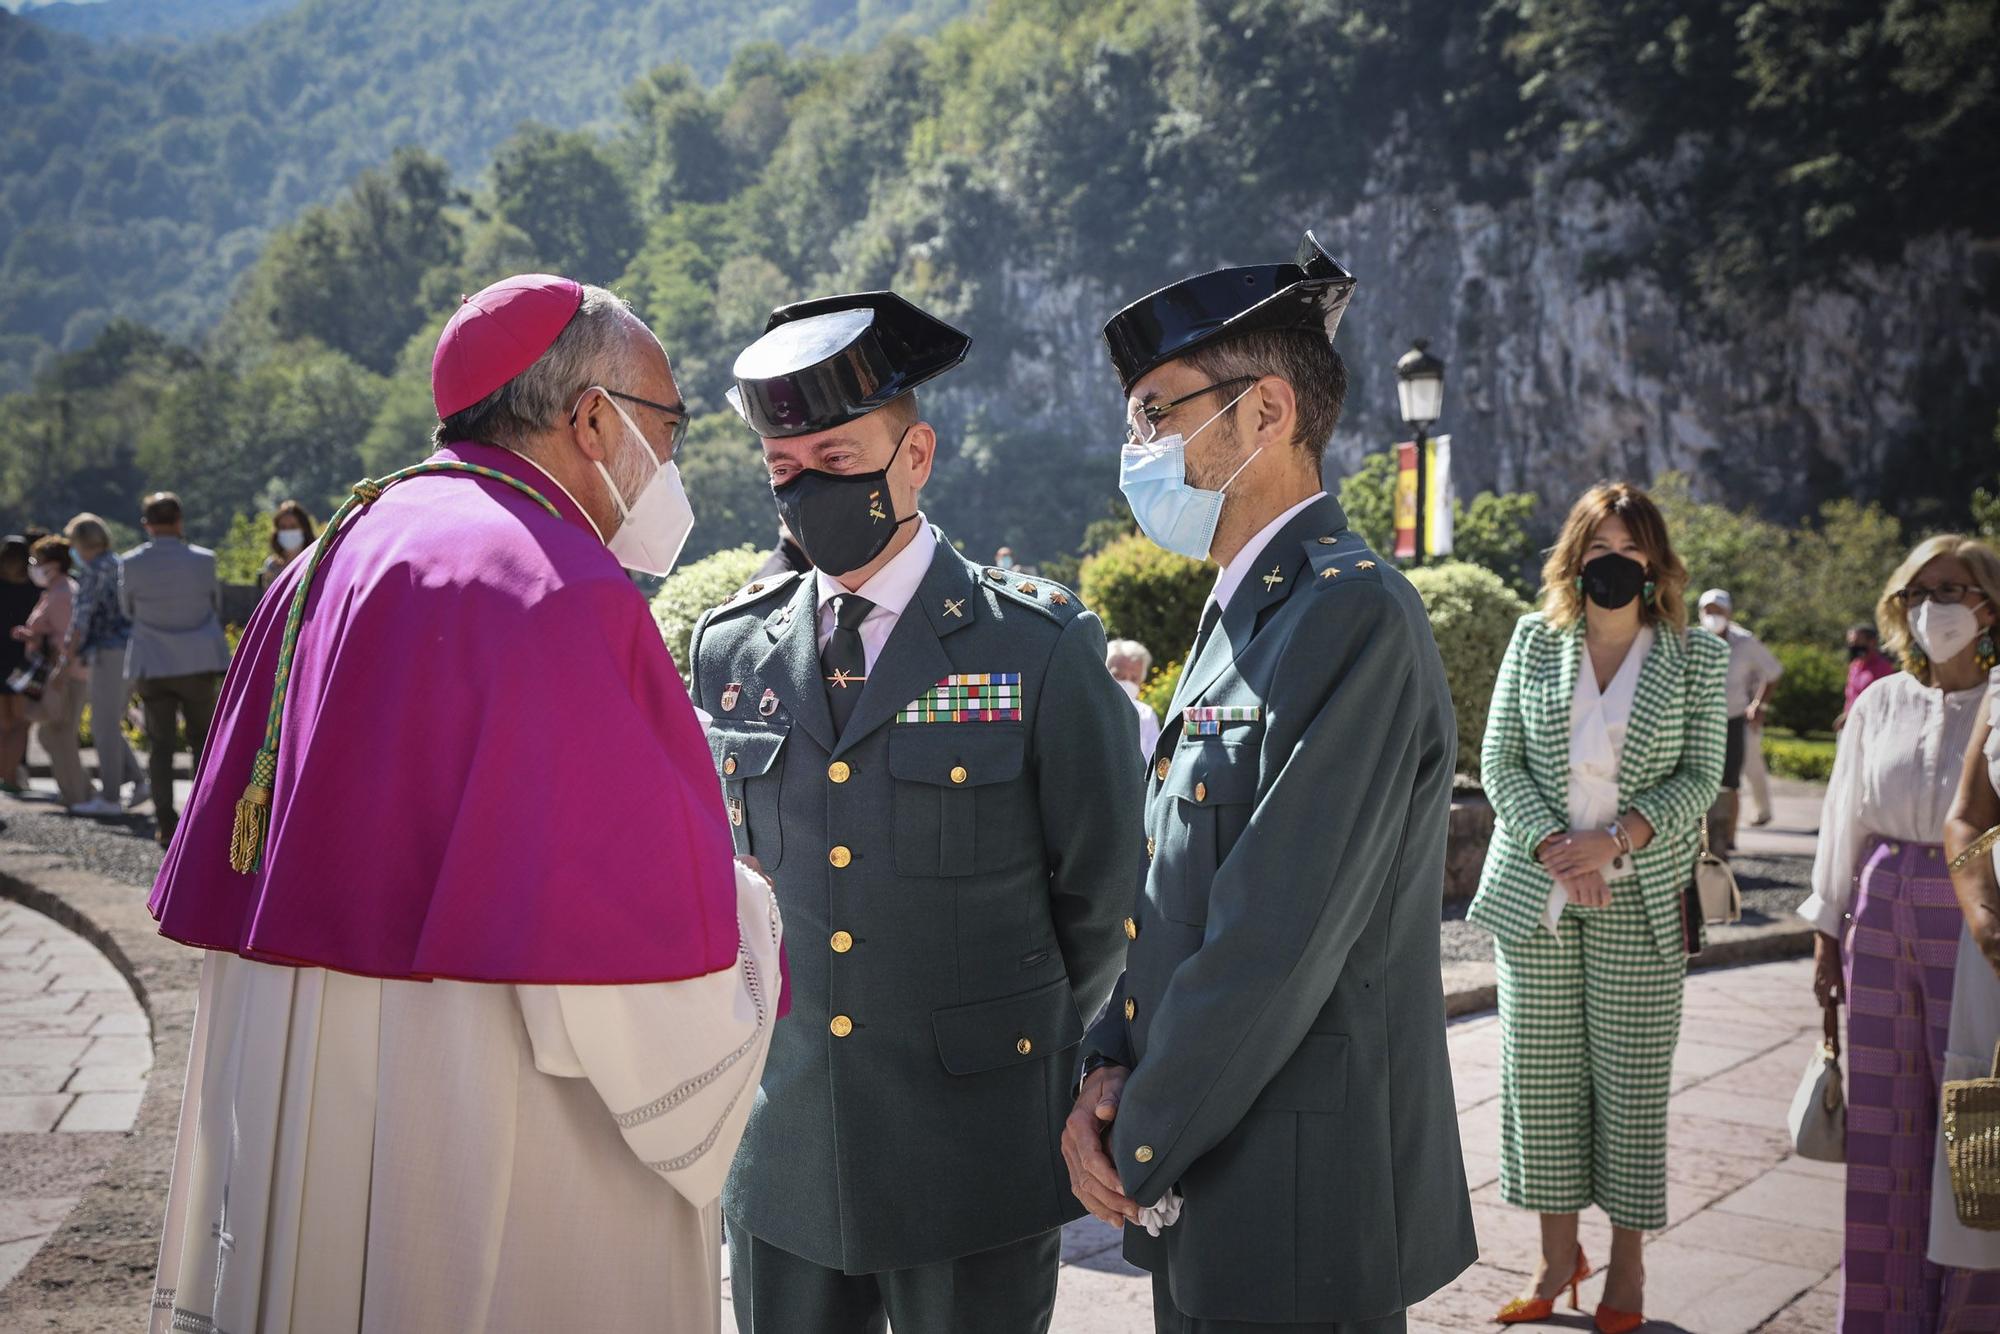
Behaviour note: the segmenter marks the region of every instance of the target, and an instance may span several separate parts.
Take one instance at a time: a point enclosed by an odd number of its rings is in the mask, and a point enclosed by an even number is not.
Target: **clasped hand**
[[[1076,1103],[1066,1121],[1060,1143],[1070,1176],[1073,1192],[1095,1218],[1118,1227],[1140,1220],[1141,1207],[1124,1194],[1115,1166],[1105,1149],[1104,1139],[1115,1119],[1129,1071],[1123,1066],[1105,1065],[1094,1070],[1083,1080]]]
[[[1538,858],[1565,891],[1571,904],[1584,908],[1606,907],[1611,903],[1611,891],[1601,872],[1622,852],[1617,840],[1604,830],[1586,829],[1550,835],[1537,850]]]

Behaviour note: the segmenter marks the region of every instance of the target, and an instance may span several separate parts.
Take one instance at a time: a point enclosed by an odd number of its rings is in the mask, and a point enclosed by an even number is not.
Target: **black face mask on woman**
[[[1618,553],[1608,553],[1597,557],[1584,565],[1578,580],[1578,586],[1586,598],[1607,610],[1616,610],[1624,607],[1642,594],[1648,581],[1645,567],[1638,562]]]
[[[782,519],[814,566],[837,577],[867,566],[889,546],[897,529],[917,516],[896,519],[887,479],[887,470],[900,452],[901,437],[884,468],[862,474],[834,474],[808,468],[772,490]]]

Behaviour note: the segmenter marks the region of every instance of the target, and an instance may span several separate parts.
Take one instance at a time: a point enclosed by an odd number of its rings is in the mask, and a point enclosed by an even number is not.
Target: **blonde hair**
[[[64,532],[76,548],[97,551],[106,550],[112,545],[108,527],[100,517],[91,512],[82,512],[73,517],[65,526]]]
[[[1934,685],[1934,665],[1918,650],[1910,629],[1907,609],[1896,594],[1909,585],[1923,568],[1939,558],[1955,558],[1967,567],[1990,608],[2000,616],[2000,556],[1986,542],[1958,534],[1940,534],[1921,542],[1891,574],[1875,610],[1883,648],[1926,686]]]
[[[1543,566],[1540,604],[1548,624],[1564,629],[1578,622],[1584,614],[1584,598],[1577,585],[1591,538],[1606,518],[1619,517],[1647,558],[1653,596],[1641,605],[1642,622],[1649,625],[1665,624],[1678,631],[1686,628],[1687,614],[1684,595],[1689,573],[1672,546],[1663,514],[1643,489],[1629,483],[1609,482],[1595,485],[1575,502]]]

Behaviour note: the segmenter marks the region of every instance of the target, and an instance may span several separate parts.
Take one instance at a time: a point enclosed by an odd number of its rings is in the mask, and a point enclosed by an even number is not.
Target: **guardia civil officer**
[[[1130,436],[1122,454],[1121,485],[1139,524],[1161,546],[1222,567],[1152,759],[1145,818],[1151,867],[1131,912],[1127,969],[1084,1045],[1083,1084],[1064,1137],[1076,1189],[1095,1214],[1125,1226],[1125,1257],[1151,1273],[1159,1331],[1402,1331],[1406,1311],[1477,1258],[1446,1052],[1438,937],[1456,734],[1452,704],[1422,603],[1408,582],[1354,533],[1321,484],[1321,454],[1341,412],[1346,370],[1330,342],[1355,281],[1308,233],[1297,262],[1218,270],[1166,287],[1117,313],[1103,331],[1128,401]]]
[[[758,580],[697,625],[692,644],[695,701],[715,718],[711,739],[739,852],[756,856],[774,879],[787,926],[792,1015],[779,1029],[725,1194],[736,1319],[745,1334],[880,1332],[885,1314],[899,1334],[1028,1334],[1047,1329],[1055,1300],[1061,1224],[1080,1214],[1059,1150],[1084,1023],[1105,1001],[1125,943],[1119,920],[1143,873],[1142,779],[1129,760],[1137,735],[1133,709],[1104,668],[1104,630],[1069,591],[1047,581],[966,562],[917,507],[939,445],[912,392],[964,358],[968,338],[891,293],[861,293],[784,306],[736,363],[731,402],[760,437],[780,515],[815,569]]]

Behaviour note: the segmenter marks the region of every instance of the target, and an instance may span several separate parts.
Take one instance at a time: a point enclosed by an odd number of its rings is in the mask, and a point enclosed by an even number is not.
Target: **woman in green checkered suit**
[[[1700,819],[1718,793],[1725,751],[1727,647],[1707,631],[1686,628],[1685,571],[1653,502],[1635,486],[1600,484],[1577,501],[1545,566],[1540,610],[1521,618],[1499,671],[1482,750],[1482,777],[1498,818],[1469,919],[1495,935],[1502,1045],[1501,1190],[1506,1202],[1541,1213],[1542,1256],[1531,1288],[1497,1317],[1504,1324],[1546,1319],[1557,1296],[1590,1272],[1577,1241],[1579,1211],[1592,1203],[1605,1210],[1615,1228],[1610,1268],[1595,1323],[1610,1334],[1638,1327],[1643,1297],[1642,1233],[1666,1223],[1665,1137],[1670,1066],[1679,1031],[1686,944],[1681,902],[1697,855]]]

